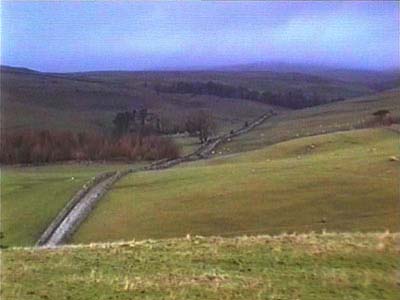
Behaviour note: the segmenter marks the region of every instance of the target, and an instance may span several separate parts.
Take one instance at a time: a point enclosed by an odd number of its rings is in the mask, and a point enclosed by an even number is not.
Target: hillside
[[[356,84],[352,84],[345,80],[331,79],[299,72],[282,72],[260,71],[175,71],[153,72],[136,72],[134,77],[138,79],[145,80],[149,82],[190,81],[188,82],[198,81],[205,82],[210,80],[236,86],[241,86],[259,90],[267,90],[272,89],[275,91],[281,91],[298,88],[311,91],[320,91],[327,94],[331,93],[332,97],[336,95],[346,97],[374,92],[360,81]],[[91,72],[80,74],[83,76],[94,79],[98,79],[107,77],[111,74],[116,77],[122,82],[132,77],[132,72]]]
[[[208,238],[192,237],[181,239],[135,241],[119,243],[64,247],[55,249],[7,249],[2,252],[2,298],[7,299],[33,300],[40,299],[208,299],[272,299],[291,300],[296,299],[319,300],[365,299],[394,300],[398,294],[398,253],[397,244],[400,234],[380,233],[331,233],[313,234],[305,235],[257,236],[229,238],[212,237]]]
[[[115,184],[73,237],[72,243],[83,243],[132,239],[180,237],[188,234],[210,235],[275,234],[283,232],[308,232],[312,230],[354,231],[399,230],[398,191],[398,161],[389,161],[390,156],[398,155],[398,133],[384,129],[366,129],[297,139],[241,154],[184,164],[178,167],[161,171],[150,171],[130,174]]]
[[[228,66],[219,68],[221,70],[243,72],[265,72],[290,73],[300,73],[320,77],[327,80],[336,80],[345,82],[362,84],[376,91],[380,91],[397,87],[400,85],[400,73],[398,69],[377,71],[379,70],[357,69],[350,69],[330,67],[321,65],[271,62],[257,62],[257,63],[237,65]]]
[[[259,103],[237,99],[231,99],[208,96],[191,97],[190,95],[157,95],[153,88],[143,86],[146,81],[140,73],[128,72],[121,76],[119,72],[115,72],[79,74],[60,74],[42,73],[24,69],[6,68],[2,67],[1,75],[2,97],[2,129],[6,131],[30,128],[70,129],[75,131],[90,130],[109,130],[112,125],[112,120],[117,112],[145,106],[152,112],[158,114],[169,124],[180,123],[192,111],[198,109],[206,109],[212,112],[218,125],[218,129],[223,131],[225,127],[241,127],[245,121],[251,120],[260,115],[260,112],[268,111],[272,107]]]
[[[300,90],[307,94],[317,94],[328,99],[353,97],[371,94],[376,91],[363,81],[340,80],[336,78],[326,78],[310,74],[296,73],[284,73],[265,71],[233,71],[129,72],[112,71],[77,73],[44,73],[26,69],[1,66],[2,103],[2,129],[7,131],[31,128],[47,128],[79,130],[109,130],[116,112],[144,106],[164,119],[167,124],[181,123],[183,118],[192,111],[198,109],[206,109],[212,111],[222,132],[226,128],[239,127],[245,122],[272,108],[271,106],[251,100],[223,98],[209,95],[201,95],[156,93],[154,86],[161,83],[166,84],[183,80],[189,82],[213,82],[260,91],[286,92],[292,90]],[[274,110],[282,110],[274,106]]]
[[[4,0],[0,7],[0,300],[400,300],[400,69],[399,42],[400,0],[362,0],[170,1],[67,1]]]
[[[359,128],[379,126],[380,125],[373,122],[377,119],[373,115],[374,112],[383,109],[389,110],[392,118],[395,119],[400,119],[400,89],[394,89],[375,94],[370,96],[360,97],[341,102],[328,104],[299,110],[287,111],[283,111],[252,131],[248,134],[237,138],[219,148],[215,155],[222,155],[245,151],[258,149],[280,142],[293,139],[345,130],[350,130]]]

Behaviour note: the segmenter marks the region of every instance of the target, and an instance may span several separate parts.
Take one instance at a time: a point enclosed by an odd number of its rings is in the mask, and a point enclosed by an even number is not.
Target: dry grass
[[[292,234],[232,237],[234,238],[192,236],[178,239],[135,241],[66,246],[53,249],[15,248],[3,251],[3,277],[2,296],[6,299],[190,299],[279,299],[283,300],[304,299],[358,299],[371,300],[396,299],[398,279],[395,274],[398,264],[400,234],[396,233],[325,233]]]

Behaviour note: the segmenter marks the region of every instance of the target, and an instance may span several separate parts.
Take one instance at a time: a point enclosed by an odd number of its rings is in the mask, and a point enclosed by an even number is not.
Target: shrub
[[[99,134],[80,133],[76,134],[66,131],[61,132],[47,131],[28,131],[10,134],[3,134],[1,138],[0,149],[0,162],[5,164],[48,163],[60,161],[77,160],[103,160],[114,159],[137,160],[151,160],[167,158],[175,158],[179,156],[179,149],[176,144],[167,138],[159,136],[148,136],[140,137],[137,135],[125,135],[116,140]]]

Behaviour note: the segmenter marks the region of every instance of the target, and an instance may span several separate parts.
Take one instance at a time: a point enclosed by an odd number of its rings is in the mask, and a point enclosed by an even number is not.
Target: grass
[[[22,71],[18,73],[2,70],[1,77],[2,95],[1,118],[1,129],[9,132],[26,129],[66,129],[74,131],[90,131],[111,132],[113,126],[112,121],[117,112],[138,108],[142,105],[148,108],[150,112],[155,113],[172,126],[183,123],[187,115],[198,109],[206,109],[213,112],[219,131],[223,131],[227,127],[239,127],[272,108],[268,105],[241,99],[230,99],[207,96],[192,97],[192,95],[157,94],[149,82],[149,88],[144,86],[152,72],[142,75],[137,72],[126,72],[121,76],[114,72],[77,74],[58,74],[32,73]],[[172,74],[160,72],[159,76],[172,76]],[[21,113],[25,117],[20,119]]]
[[[68,109],[61,109],[46,107],[42,107],[34,104],[24,103],[20,103],[17,101],[2,101],[1,113],[2,117],[1,122],[1,129],[10,132],[30,129],[35,130],[48,129],[60,131],[67,130],[74,132],[107,130],[110,126],[115,115],[115,112],[110,111],[106,112],[97,110],[85,111],[81,111],[79,112]],[[25,116],[24,118],[20,118],[21,114]]]
[[[276,116],[268,120],[264,123],[247,134],[237,137],[227,144],[220,146],[217,150],[218,155],[220,155],[258,149],[276,143],[296,138],[309,136],[363,127],[363,124],[374,119],[372,114],[379,109],[388,109],[393,117],[400,116],[399,99],[399,89],[395,89],[370,96],[358,98],[351,100],[299,110],[289,111],[282,111]]]
[[[398,299],[398,271],[399,265],[397,244],[399,239],[399,234],[357,233],[326,233],[314,234],[225,238],[213,237],[208,238],[196,237],[156,241],[152,240],[109,244],[99,244],[51,249],[8,249],[3,251],[1,298],[22,300],[49,299],[222,299],[270,299],[291,300],[295,299],[314,300],[324,299],[329,300],[373,300]]]
[[[192,137],[185,135],[171,135],[172,140],[180,147],[181,151],[181,156],[187,155],[192,153],[198,149],[201,145],[198,137]]]
[[[184,236],[188,233],[203,235],[230,235],[291,232],[305,232],[324,229],[342,231],[399,230],[399,222],[398,190],[399,162],[389,160],[389,156],[398,155],[398,133],[381,129],[367,129],[303,138],[274,145],[261,150],[204,161],[189,163],[169,170],[142,172],[129,175],[115,185],[80,228],[73,238],[74,243],[153,238],[166,238]]]
[[[92,177],[102,172],[122,168],[124,165],[116,164],[92,164],[88,166],[84,164],[61,164],[36,167],[3,167],[1,174],[1,225],[4,237],[1,241],[2,245],[13,246],[22,246],[33,245],[42,233],[57,214],[77,191]]]

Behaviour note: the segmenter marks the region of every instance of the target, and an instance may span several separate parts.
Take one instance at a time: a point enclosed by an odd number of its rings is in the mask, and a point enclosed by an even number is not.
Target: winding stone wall
[[[248,132],[275,114],[272,111],[263,115],[247,125],[237,130],[234,130],[227,134],[211,139],[206,143],[199,147],[195,152],[180,158],[169,160],[159,160],[146,167],[133,169],[128,169],[124,171],[116,172],[109,172],[101,174],[95,177],[89,182],[79,191],[75,195],[61,211],[38,240],[36,246],[43,246],[52,247],[64,243],[69,239],[79,226],[87,217],[94,208],[97,203],[114,183],[124,176],[130,173],[149,170],[159,170],[169,168],[184,162],[192,161],[202,159],[209,157],[216,148],[222,143],[232,138]]]

